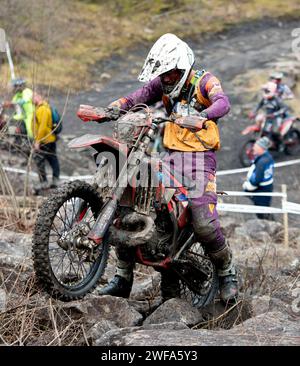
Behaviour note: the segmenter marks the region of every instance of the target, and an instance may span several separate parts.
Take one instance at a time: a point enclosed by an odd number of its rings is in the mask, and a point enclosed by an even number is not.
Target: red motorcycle
[[[297,155],[300,151],[300,131],[295,127],[295,123],[300,121],[300,119],[296,117],[287,117],[281,124],[279,128],[280,142],[272,138],[272,145],[269,149],[278,152],[283,152],[288,155]],[[240,149],[239,158],[241,165],[245,167],[249,167],[251,165],[254,158],[253,153],[253,146],[257,139],[263,136],[268,135],[264,128],[266,121],[266,117],[263,115],[258,115],[256,123],[246,127],[241,133],[244,136],[249,136],[249,137]]]
[[[181,295],[190,301],[197,307],[205,306],[213,300],[218,290],[218,278],[215,267],[205,254],[200,243],[195,240],[186,197],[187,193],[184,187],[172,188],[164,186],[160,179],[158,185],[153,185],[150,174],[148,184],[141,186],[135,183],[143,177],[141,166],[146,166],[149,171],[153,168],[149,154],[160,124],[168,121],[163,118],[153,118],[150,109],[137,107],[122,116],[116,121],[113,136],[87,134],[70,142],[70,148],[92,147],[95,151],[96,172],[92,184],[78,180],[61,186],[43,203],[38,215],[33,236],[33,256],[35,272],[41,286],[52,296],[67,301],[81,298],[95,289],[103,277],[109,255],[109,247],[117,244],[134,251],[137,262],[146,266],[150,266],[158,271],[169,270],[178,276],[181,286]],[[82,105],[77,114],[84,122],[91,121],[104,122],[109,119],[105,109]],[[158,158],[155,164],[157,176],[161,175],[161,162]]]

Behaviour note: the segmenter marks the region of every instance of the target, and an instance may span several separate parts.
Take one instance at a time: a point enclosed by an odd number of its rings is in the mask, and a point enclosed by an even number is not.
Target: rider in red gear
[[[288,112],[289,108],[277,95],[277,88],[276,84],[272,82],[268,82],[268,83],[262,86],[263,93],[263,97],[253,112],[253,115],[257,115],[258,112],[261,108],[264,112],[265,116],[265,122],[263,128],[263,134],[267,136],[279,146],[281,142],[280,128],[282,123],[284,119],[288,117]]]

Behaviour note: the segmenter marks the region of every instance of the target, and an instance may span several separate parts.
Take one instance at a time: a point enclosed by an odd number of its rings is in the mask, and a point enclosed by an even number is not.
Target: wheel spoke
[[[43,204],[39,212],[33,240],[34,264],[36,273],[39,278],[39,283],[44,284],[43,288],[52,296],[67,300],[80,297],[91,290],[105,269],[108,255],[108,244],[106,240],[102,248],[93,248],[93,243],[86,240],[85,233],[91,229],[95,222],[103,201],[96,189],[86,182],[75,181],[62,186],[57,197],[50,196]],[[81,220],[76,220],[81,213]]]
[[[214,272],[214,268],[209,258],[205,256],[201,244],[195,243],[184,253],[182,255],[183,262],[176,267],[175,270],[181,281],[181,295],[187,300],[192,302],[194,306],[200,307],[207,303],[207,301],[211,301],[211,298],[214,293],[216,286]]]
[[[88,277],[93,267],[93,262],[85,262],[89,256],[87,249],[78,249],[75,245],[71,245],[71,247],[60,247],[58,240],[64,240],[65,235],[72,231],[73,227],[76,228],[74,224],[78,208],[76,204],[77,197],[73,197],[65,202],[59,209],[52,224],[52,230],[49,236],[49,253],[49,257],[55,277],[63,279],[60,281],[63,285],[74,286],[79,285],[82,281]],[[87,202],[87,210],[81,222],[84,222],[91,226],[95,222],[95,218],[90,206]],[[58,226],[57,219],[60,224]]]

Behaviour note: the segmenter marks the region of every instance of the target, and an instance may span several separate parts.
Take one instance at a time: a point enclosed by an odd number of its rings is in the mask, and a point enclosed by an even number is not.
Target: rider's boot
[[[117,265],[116,273],[114,277],[108,284],[108,285],[98,291],[98,294],[103,295],[108,295],[126,298],[130,296],[131,291],[133,282],[133,269],[134,265],[131,263],[123,261],[119,259]]]
[[[164,302],[172,298],[180,297],[180,288],[179,279],[174,272],[173,272],[169,270],[162,270],[161,273],[161,293],[162,301]]]
[[[232,256],[232,251],[227,244],[224,248],[216,252],[213,252],[208,254],[212,262],[216,267],[219,279],[220,287],[220,296],[222,300],[226,303],[231,302],[237,299],[238,295],[238,283],[236,269],[233,263]]]

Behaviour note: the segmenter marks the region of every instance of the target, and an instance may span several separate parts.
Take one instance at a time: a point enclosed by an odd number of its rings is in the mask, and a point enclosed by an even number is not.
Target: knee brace
[[[193,220],[193,225],[196,238],[204,247],[206,252],[215,252],[221,250],[225,247],[225,239],[220,229],[220,225],[215,207],[212,212],[207,206],[192,208]]]

